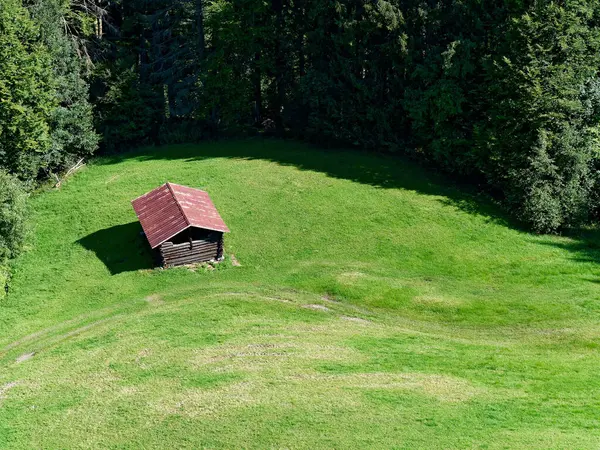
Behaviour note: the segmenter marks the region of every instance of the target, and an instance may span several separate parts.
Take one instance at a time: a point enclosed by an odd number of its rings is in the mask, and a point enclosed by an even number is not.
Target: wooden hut
[[[207,192],[171,183],[167,183],[132,201],[132,204],[151,247],[156,253],[157,259],[160,264],[166,266],[175,266],[194,263],[221,260],[223,256],[223,234],[229,231],[216,209]]]

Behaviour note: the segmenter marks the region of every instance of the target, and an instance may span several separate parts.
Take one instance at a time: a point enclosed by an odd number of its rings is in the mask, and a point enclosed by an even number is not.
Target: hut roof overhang
[[[195,227],[220,232],[229,232],[228,228],[215,207],[207,192],[200,190],[167,182],[167,183],[133,200],[132,205],[140,222],[152,249],[154,249],[183,231],[191,227]]]

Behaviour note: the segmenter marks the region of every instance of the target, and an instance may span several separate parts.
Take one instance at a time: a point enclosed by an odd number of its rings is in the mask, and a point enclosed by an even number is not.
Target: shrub
[[[17,256],[20,252],[22,248],[25,236],[26,204],[26,194],[21,183],[14,177],[3,171],[0,171],[0,268],[10,258]]]

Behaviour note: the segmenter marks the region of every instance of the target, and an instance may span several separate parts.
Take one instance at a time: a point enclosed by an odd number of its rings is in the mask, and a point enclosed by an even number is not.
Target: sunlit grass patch
[[[293,142],[253,140],[147,149],[93,162],[58,189],[38,194],[31,199],[35,227],[29,251],[16,262],[9,296],[0,305],[0,448],[157,448],[172,447],[339,448],[568,448],[597,447],[600,442],[599,401],[600,289],[594,233],[581,237],[533,236],[509,224],[495,207],[402,159],[338,150],[321,151]],[[226,261],[212,270],[199,266],[167,270],[154,268],[129,201],[166,181],[207,189],[232,232],[225,238]]]

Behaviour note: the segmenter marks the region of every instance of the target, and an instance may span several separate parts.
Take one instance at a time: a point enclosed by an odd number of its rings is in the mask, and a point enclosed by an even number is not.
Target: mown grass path
[[[0,448],[121,447],[285,447],[588,448],[600,445],[600,383],[598,350],[600,341],[600,241],[592,231],[577,238],[533,236],[506,222],[498,210],[406,161],[350,151],[324,151],[289,142],[253,140],[139,150],[118,158],[95,161],[58,190],[32,197],[35,225],[29,251],[17,261],[10,296],[0,304]],[[226,239],[226,252],[241,262],[241,268],[226,262],[216,271],[154,270],[129,201],[167,180],[208,190],[232,232]]]

